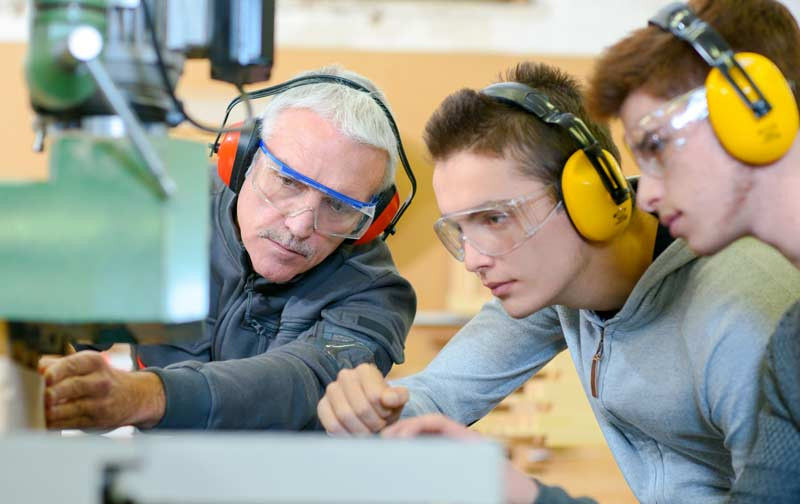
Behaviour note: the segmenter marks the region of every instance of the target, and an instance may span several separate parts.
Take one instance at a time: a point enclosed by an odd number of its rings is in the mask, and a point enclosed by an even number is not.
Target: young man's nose
[[[638,207],[647,212],[657,212],[663,195],[663,181],[656,177],[642,173],[638,181],[638,185],[636,193],[636,202]]]
[[[464,250],[464,264],[467,271],[472,272],[477,272],[492,264],[493,258],[481,252],[471,245],[468,240],[465,240],[463,244]]]

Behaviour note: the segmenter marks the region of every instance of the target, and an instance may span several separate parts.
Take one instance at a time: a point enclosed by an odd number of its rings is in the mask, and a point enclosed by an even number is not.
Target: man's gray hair
[[[317,70],[300,73],[294,78],[322,74],[342,77],[352,80],[370,90],[369,94],[341,84],[327,83],[308,84],[287,90],[273,97],[262,112],[262,137],[266,143],[275,124],[277,116],[286,109],[295,108],[309,109],[330,122],[344,135],[353,140],[385,151],[388,155],[386,170],[379,191],[389,188],[394,182],[396,166],[398,159],[398,143],[386,115],[372,97],[378,98],[390,110],[385,96],[371,81],[360,75],[334,64]]]

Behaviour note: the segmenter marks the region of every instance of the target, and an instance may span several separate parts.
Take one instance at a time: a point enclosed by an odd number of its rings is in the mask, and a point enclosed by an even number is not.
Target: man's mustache
[[[285,248],[301,255],[308,259],[314,255],[315,251],[309,244],[297,239],[289,233],[282,233],[271,229],[267,229],[259,232],[257,237],[272,240]]]

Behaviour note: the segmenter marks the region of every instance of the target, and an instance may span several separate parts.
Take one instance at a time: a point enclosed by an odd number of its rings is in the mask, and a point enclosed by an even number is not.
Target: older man
[[[334,82],[312,83],[287,90],[272,99],[263,113],[260,137],[242,185],[217,183],[212,196],[211,301],[203,338],[187,344],[135,347],[135,361],[144,370],[131,373],[113,370],[97,352],[85,351],[40,365],[47,387],[44,395],[49,428],[106,428],[129,424],[144,428],[255,429],[310,429],[318,425],[314,409],[326,386],[341,369],[370,361],[387,374],[393,363],[403,361],[403,342],[415,314],[416,300],[411,286],[397,273],[387,246],[379,238],[364,244],[354,243],[374,219],[377,195],[393,184],[399,141],[390,127],[389,118],[375,100],[386,100],[370,81],[335,67],[318,71],[355,80],[371,93]]]

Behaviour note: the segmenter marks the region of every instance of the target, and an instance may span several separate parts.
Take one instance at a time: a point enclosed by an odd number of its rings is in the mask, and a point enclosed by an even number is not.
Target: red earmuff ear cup
[[[237,130],[226,133],[222,139],[217,150],[218,158],[217,169],[220,179],[233,191],[238,193],[243,183],[248,168],[258,148],[261,130],[261,121],[257,119],[254,121],[246,123],[241,122],[230,125]]]
[[[399,200],[399,196],[394,185],[390,190],[392,194],[382,211],[380,208],[380,203],[378,209],[380,213],[374,218],[372,223],[363,236],[357,240],[354,244],[359,245],[367,243],[380,236],[391,222],[398,210],[400,205]]]
[[[239,142],[241,131],[225,133],[217,150],[218,159],[217,162],[217,172],[221,180],[230,188],[231,178]],[[239,128],[242,123],[233,124],[232,127]]]

